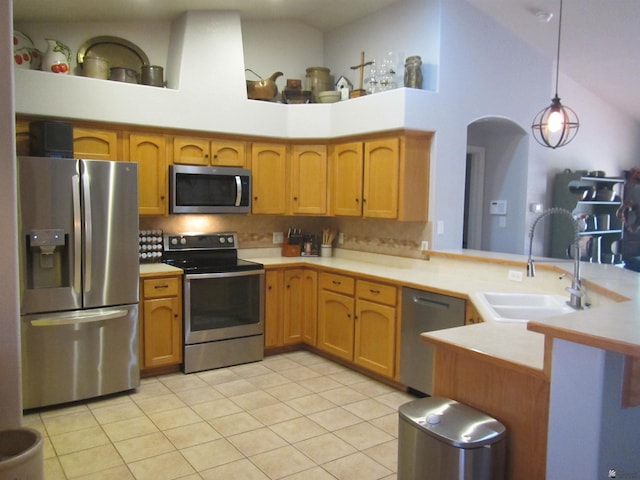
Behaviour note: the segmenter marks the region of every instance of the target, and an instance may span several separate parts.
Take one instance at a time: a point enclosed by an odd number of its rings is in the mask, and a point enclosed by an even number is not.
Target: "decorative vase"
[[[66,45],[55,39],[46,39],[48,45],[48,49],[44,54],[42,58],[41,70],[54,73],[67,74],[71,74],[70,60],[71,62],[71,51]]]

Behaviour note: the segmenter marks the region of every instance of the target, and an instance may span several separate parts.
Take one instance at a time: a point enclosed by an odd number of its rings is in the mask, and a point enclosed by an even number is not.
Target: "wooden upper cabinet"
[[[166,215],[168,202],[167,166],[167,150],[166,137],[163,135],[130,133],[129,138],[129,161],[138,163],[138,170],[139,190],[138,194],[139,202],[139,211],[141,215]]]
[[[395,219],[403,221],[426,221],[428,216],[429,179],[431,134],[411,132],[403,135],[335,145],[331,156],[330,179],[331,214],[337,215]]]
[[[243,167],[243,168],[247,167],[247,143],[242,141],[228,140],[211,140],[211,149],[212,157],[211,164],[215,166]]]
[[[106,160],[123,160],[123,157],[117,131],[113,130],[73,127],[73,149],[75,158]]]
[[[215,166],[246,167],[246,142],[231,140],[213,140],[203,137],[189,137],[175,136],[173,140],[173,163],[204,166]]]
[[[252,177],[252,214],[286,214],[286,146],[282,144],[273,144],[257,143],[252,145],[251,155]]]
[[[345,216],[362,216],[362,192],[363,170],[363,142],[352,142],[350,143],[338,144],[334,146],[331,157],[330,174],[330,184],[331,214]]]
[[[292,214],[315,215],[327,215],[327,172],[328,168],[327,149],[326,145],[293,145],[291,153],[289,176],[290,180],[290,206]]]
[[[210,165],[210,142],[207,138],[191,137],[174,137],[173,142],[173,163],[178,164],[185,164],[205,166]]]
[[[366,142],[364,150],[363,207],[363,216],[373,218],[384,218],[393,219],[398,217],[399,162],[399,138],[391,138],[377,141]]]
[[[427,221],[428,217],[429,186],[430,178],[430,155],[432,134],[423,132],[417,133],[413,132],[400,137],[400,154],[398,200],[398,214],[397,219],[403,221]]]

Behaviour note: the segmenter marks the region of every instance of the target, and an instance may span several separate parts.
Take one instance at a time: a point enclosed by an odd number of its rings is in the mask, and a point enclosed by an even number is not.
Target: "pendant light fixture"
[[[564,146],[573,140],[579,128],[579,121],[576,113],[570,108],[561,104],[558,94],[558,85],[560,54],[560,45],[562,21],[562,0],[560,2],[557,53],[556,76],[556,91],[550,106],[540,111],[536,116],[531,127],[533,135],[537,142],[542,145],[553,149]]]

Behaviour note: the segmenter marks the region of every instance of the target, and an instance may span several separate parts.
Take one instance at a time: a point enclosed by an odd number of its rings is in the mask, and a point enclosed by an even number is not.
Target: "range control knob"
[[[227,238],[228,243],[233,244],[234,242],[234,240],[232,236],[231,236]]]
[[[180,244],[182,245],[186,245],[187,241],[185,237],[181,237],[180,240]]]
[[[221,237],[223,236],[219,237],[219,242],[220,244],[224,244],[226,240],[225,237]]]
[[[171,237],[170,240],[171,245],[177,245],[178,241],[176,237]]]

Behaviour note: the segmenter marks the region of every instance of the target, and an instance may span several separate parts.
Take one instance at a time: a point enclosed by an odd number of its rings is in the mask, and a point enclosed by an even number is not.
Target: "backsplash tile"
[[[308,233],[321,234],[323,228],[333,228],[344,234],[344,244],[339,244],[335,239],[333,247],[365,252],[392,255],[410,258],[423,258],[419,251],[422,240],[430,240],[428,222],[401,222],[389,220],[336,217],[307,217],[268,215],[172,215],[165,217],[140,217],[140,229],[161,229],[166,233],[234,231],[238,234],[240,248],[273,248],[273,232],[282,232],[286,235],[288,228],[299,228]]]

